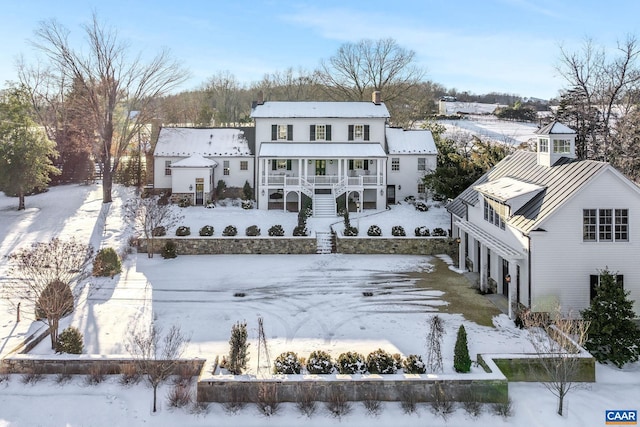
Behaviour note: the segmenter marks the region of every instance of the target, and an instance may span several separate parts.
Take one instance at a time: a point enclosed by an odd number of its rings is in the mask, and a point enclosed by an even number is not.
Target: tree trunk
[[[49,319],[49,328],[51,343],[51,347],[54,351],[55,350],[57,341],[58,333],[59,320],[57,319]]]
[[[560,394],[558,398],[558,412],[557,412],[561,417],[563,414],[563,405],[564,395],[562,394]]]
[[[153,385],[153,411],[155,414],[156,410],[157,394],[157,389],[158,385],[156,384],[157,385]]]
[[[112,172],[109,165],[105,164],[103,167],[103,203],[108,203],[112,202],[112,185],[113,177]]]
[[[18,194],[19,203],[18,210],[25,210],[25,196],[23,191],[21,189]]]
[[[147,250],[148,258],[153,258],[154,242],[153,237],[149,237],[151,238],[147,238]]]

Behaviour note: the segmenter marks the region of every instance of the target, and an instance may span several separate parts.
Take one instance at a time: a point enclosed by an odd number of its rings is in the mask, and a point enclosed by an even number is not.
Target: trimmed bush
[[[324,351],[318,350],[312,352],[309,357],[307,361],[306,366],[307,371],[311,374],[328,374],[332,373],[334,369],[334,365],[330,355]]]
[[[382,235],[382,231],[380,227],[376,225],[371,225],[368,230],[367,233],[368,236],[380,236]]]
[[[166,227],[162,226],[157,226],[159,227],[155,227],[152,231],[152,236],[154,237],[158,237],[165,236],[166,234]]]
[[[290,351],[281,354],[275,359],[274,364],[274,374],[300,374],[301,370],[301,364],[298,357],[296,353]]]
[[[232,225],[227,225],[223,231],[223,236],[228,236],[226,237],[232,236],[236,236],[237,234],[237,229],[236,227]]]
[[[47,317],[46,312],[41,308],[45,307],[53,312],[57,314],[62,313],[60,317],[64,317],[72,312],[74,308],[74,301],[72,291],[68,284],[58,280],[54,280],[45,287],[40,296],[35,308],[35,315],[37,320],[43,319]]]
[[[347,352],[339,355],[337,362],[337,368],[340,374],[362,374],[367,371],[367,367],[364,356],[362,354],[355,352]]]
[[[293,236],[306,236],[308,235],[308,231],[305,225],[298,225],[300,226],[296,226],[293,230]]]
[[[457,337],[454,349],[454,371],[461,373],[466,373],[470,372],[471,364],[471,360],[469,354],[467,342],[467,338],[466,331],[463,325],[460,326],[458,330]]]
[[[274,226],[270,227],[268,231],[268,235],[273,237],[276,236],[284,236],[285,233],[283,227],[280,225],[272,225]]]
[[[58,337],[56,344],[56,352],[59,353],[77,354],[81,354],[83,350],[83,336],[77,328],[72,327],[68,327],[62,331]]]
[[[260,227],[259,229],[257,225],[252,225],[248,227],[247,227],[245,232],[246,234],[246,236],[260,236]]]
[[[209,225],[204,225],[199,231],[199,235],[202,236],[212,236],[214,233],[214,227]]]
[[[242,209],[246,210],[250,210],[253,209],[254,206],[252,201],[250,200],[243,200],[241,203],[241,205]]]
[[[382,349],[378,349],[370,353],[367,357],[367,368],[369,373],[374,374],[393,374],[397,371],[395,362],[393,358],[389,353]]]
[[[435,227],[432,232],[432,236],[447,236],[447,232],[443,229],[439,227]]]
[[[165,259],[169,259],[176,258],[177,256],[177,249],[176,244],[172,241],[167,241],[163,247],[161,251],[161,256]]]
[[[428,227],[424,226],[420,226],[415,228],[415,236],[418,237],[425,237],[430,236],[430,231]]]
[[[427,212],[428,210],[429,209],[427,204],[421,201],[417,201],[414,205],[415,209],[421,212]]]
[[[413,374],[422,374],[426,373],[426,366],[422,359],[419,355],[412,354],[406,357],[403,361],[402,366],[404,373]]]
[[[191,197],[185,197],[178,201],[178,206],[182,208],[184,208],[188,207],[192,205],[192,202]]]
[[[358,235],[358,228],[351,226],[349,228],[345,228],[343,234],[345,235],[343,236],[354,237]]]
[[[396,225],[398,226],[393,226],[391,232],[393,236],[406,236],[406,234],[404,229],[402,226]]]
[[[113,248],[108,247],[100,250],[96,256],[93,265],[93,276],[106,277],[112,277],[121,272],[122,268],[119,256]]]
[[[247,343],[248,334],[246,321],[242,323],[238,322],[232,326],[231,335],[229,342],[230,349],[229,351],[228,362],[226,366],[230,373],[236,375],[240,375],[246,367],[248,360],[248,351],[249,343]]]
[[[190,227],[186,226],[179,226],[176,230],[175,234],[177,235],[175,236],[188,236],[191,234],[190,229]]]

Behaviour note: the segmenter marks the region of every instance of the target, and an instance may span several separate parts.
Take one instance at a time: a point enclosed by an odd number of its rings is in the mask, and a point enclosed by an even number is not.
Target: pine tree
[[[638,361],[640,354],[640,331],[634,322],[633,301],[628,298],[630,292],[625,292],[622,285],[617,283],[615,275],[605,269],[600,272],[600,282],[596,289],[596,293],[589,307],[581,313],[584,320],[589,321],[588,338],[585,344],[586,349],[600,362],[605,364],[609,362],[620,368],[627,363]]]
[[[471,365],[471,361],[468,350],[466,330],[465,331],[464,325],[460,325],[458,330],[457,337],[454,349],[454,368],[456,372],[466,373],[470,371]]]
[[[235,375],[239,375],[246,367],[248,360],[248,349],[249,345],[247,342],[247,326],[246,322],[242,323],[238,322],[232,326],[231,335],[229,342],[230,346],[229,357],[227,368],[229,372]]]

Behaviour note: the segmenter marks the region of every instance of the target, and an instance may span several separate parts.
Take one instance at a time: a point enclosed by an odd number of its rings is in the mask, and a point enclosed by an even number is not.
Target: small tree
[[[237,375],[241,374],[246,367],[248,360],[248,348],[250,344],[247,341],[247,326],[246,321],[242,323],[238,322],[232,326],[231,335],[229,342],[230,347],[227,368],[232,374]]]
[[[153,232],[161,227],[169,228],[174,226],[185,218],[177,213],[170,204],[159,203],[160,198],[156,196],[145,198],[138,198],[130,199],[125,206],[126,218],[136,223],[142,228],[147,244],[147,253],[149,258],[153,258],[154,248],[154,239],[157,233]]]
[[[581,313],[584,320],[589,321],[588,338],[584,347],[600,362],[605,364],[609,362],[620,368],[627,363],[638,361],[640,354],[640,331],[634,322],[633,301],[628,298],[629,292],[625,292],[621,283],[617,283],[615,276],[606,269],[600,272],[599,281],[594,298],[592,299],[590,307]]]
[[[142,374],[153,389],[153,412],[157,412],[157,387],[172,375],[185,348],[189,341],[177,326],[173,326],[163,335],[161,329],[153,324],[148,331],[134,332],[130,337],[129,341],[126,345],[127,350],[133,358],[137,369]]]
[[[579,385],[574,382],[580,366],[579,352],[587,337],[588,322],[562,315],[561,308],[557,307],[552,313],[528,312],[523,315],[524,324],[529,333],[529,338],[538,359],[541,372],[534,372],[536,376],[544,376],[540,380],[549,391],[558,398],[558,406],[557,413],[562,416],[564,400],[567,394]]]
[[[217,184],[216,191],[216,200],[223,199],[226,191],[226,184],[224,180],[219,180]]]
[[[469,372],[471,367],[471,361],[468,350],[466,330],[465,331],[464,325],[460,325],[458,330],[457,337],[454,349],[454,368],[456,372],[465,373]]]
[[[114,249],[109,246],[98,251],[93,264],[93,275],[103,277],[112,277],[122,271],[122,267],[120,258]]]
[[[253,198],[253,190],[249,182],[245,181],[242,192],[244,201],[245,200],[252,200]]]
[[[58,336],[59,322],[61,318],[72,312],[78,295],[76,288],[86,274],[86,268],[92,257],[93,253],[92,247],[74,240],[64,241],[54,238],[45,243],[35,243],[29,248],[19,250],[9,255],[10,266],[9,271],[9,282],[6,289],[5,297],[13,304],[17,304],[23,301],[30,303],[37,317],[44,319],[48,326],[51,340],[51,348],[55,349]]]
[[[56,346],[56,352],[60,353],[77,354],[81,354],[83,350],[83,336],[81,332],[76,328],[72,327],[68,327],[59,335],[58,340]]]
[[[441,373],[443,370],[442,354],[441,349],[442,339],[444,332],[444,324],[442,319],[437,314],[429,319],[429,331],[427,337],[427,369],[429,373]]]

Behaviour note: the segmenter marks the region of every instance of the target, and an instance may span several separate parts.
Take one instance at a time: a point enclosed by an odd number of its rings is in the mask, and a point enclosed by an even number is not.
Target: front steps
[[[336,217],[336,202],[334,196],[331,194],[315,194],[313,198],[313,217]]]

